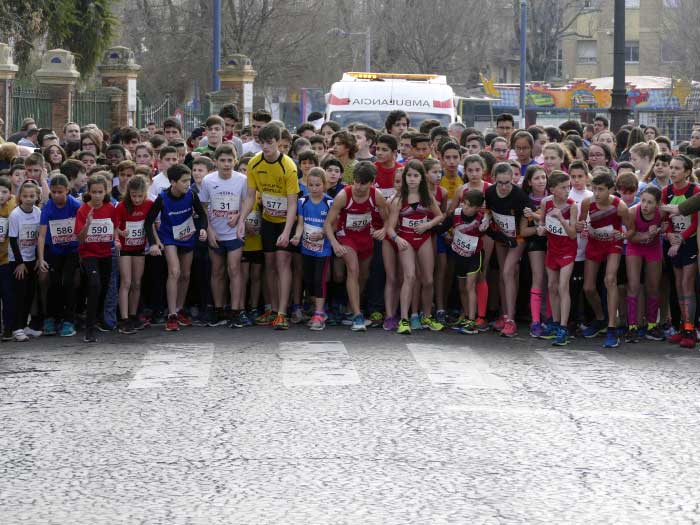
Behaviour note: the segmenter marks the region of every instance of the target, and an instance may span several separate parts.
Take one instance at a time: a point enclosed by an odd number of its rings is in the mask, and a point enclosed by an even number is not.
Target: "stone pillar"
[[[218,70],[221,86],[221,92],[230,92],[231,102],[236,103],[242,118],[241,120],[243,124],[249,124],[251,115],[253,111],[253,83],[257,74],[253,68],[250,60],[247,56],[240,54],[234,54],[224,57],[222,68]],[[210,98],[214,106],[215,97],[211,93]],[[218,108],[214,107],[213,111],[218,111]]]
[[[117,95],[115,91],[112,97],[111,129],[129,126],[136,126],[137,94],[137,78],[142,66],[135,64],[133,52],[129,48],[121,46],[114,46],[107,50],[101,63],[98,67],[103,87],[108,88],[118,88],[122,94]]]
[[[52,98],[52,107],[51,128],[62,137],[63,128],[66,123],[72,120],[72,105],[75,86],[80,75],[75,67],[73,54],[67,50],[55,49],[47,52],[42,59],[42,67],[34,74],[44,90],[48,91]]]
[[[0,118],[4,123],[0,128],[0,136],[6,139],[10,134],[16,131],[12,129],[12,101],[11,92],[12,84],[19,67],[12,62],[11,48],[6,43],[0,43]]]

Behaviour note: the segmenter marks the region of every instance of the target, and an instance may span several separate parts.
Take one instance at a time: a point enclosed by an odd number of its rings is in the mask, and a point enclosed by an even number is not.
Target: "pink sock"
[[[541,319],[541,315],[542,291],[536,288],[531,288],[530,295],[530,304],[532,320],[533,323],[540,323]]]

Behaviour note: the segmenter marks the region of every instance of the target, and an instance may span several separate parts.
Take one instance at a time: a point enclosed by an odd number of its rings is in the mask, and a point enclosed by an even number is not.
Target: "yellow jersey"
[[[289,157],[280,153],[278,159],[273,162],[266,161],[261,151],[249,161],[247,174],[249,191],[256,191],[261,194],[262,210],[262,218],[272,223],[282,223],[286,222],[287,206],[287,196],[292,195],[297,196],[299,188],[296,163]]]

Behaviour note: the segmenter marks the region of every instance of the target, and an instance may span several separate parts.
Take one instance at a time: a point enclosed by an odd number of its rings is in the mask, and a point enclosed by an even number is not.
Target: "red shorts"
[[[417,234],[414,232],[410,233],[406,233],[399,230],[398,235],[400,237],[409,243],[413,249],[413,250],[417,252],[423,244],[426,241],[431,239],[431,233]]]
[[[588,260],[599,263],[604,262],[612,254],[621,255],[623,250],[623,240],[609,241],[600,241],[590,237],[589,236],[586,248],[585,255],[586,260]]]
[[[548,250],[546,253],[545,262],[545,266],[549,269],[556,271],[560,270],[575,261],[576,251],[571,254],[567,254],[562,252],[557,252],[553,250]]]
[[[373,239],[368,231],[365,235],[348,235],[347,233],[343,236],[337,237],[338,242],[343,245],[353,249],[356,253],[359,260],[363,260],[369,258],[373,255],[373,247],[374,249]]]

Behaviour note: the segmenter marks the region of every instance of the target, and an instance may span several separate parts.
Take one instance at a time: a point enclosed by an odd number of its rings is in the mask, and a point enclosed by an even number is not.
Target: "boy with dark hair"
[[[376,132],[371,128],[363,124],[355,124],[351,133],[355,138],[357,146],[357,153],[355,154],[355,158],[358,162],[365,161],[374,162],[377,158],[371,153],[371,148],[375,145],[376,139]]]
[[[167,176],[167,170],[172,166],[177,164],[178,157],[176,148],[169,146],[164,146],[159,153],[159,169],[161,170],[152,180],[149,189],[149,199],[154,201],[160,193],[170,187],[170,181]]]
[[[247,167],[248,188],[247,195],[240,214],[246,218],[254,208],[257,191],[262,195],[262,217],[260,230],[270,286],[272,310],[268,310],[256,318],[256,324],[271,325],[276,329],[288,330],[287,309],[292,280],[289,242],[296,217],[296,206],[299,190],[296,165],[293,160],[279,151],[280,129],[276,124],[267,124],[259,132],[262,150],[251,159]],[[245,231],[245,221],[239,221],[237,226],[239,238],[243,238]]]
[[[387,133],[394,136],[397,140],[401,138],[403,134],[407,131],[410,125],[410,119],[407,113],[402,110],[392,110],[387,116],[385,120],[385,129]]]
[[[512,134],[515,128],[515,123],[513,115],[505,113],[501,113],[496,118],[496,132],[499,136],[504,138],[509,141]]]
[[[366,331],[366,324],[360,308],[360,296],[367,279],[374,248],[372,239],[383,240],[385,233],[384,227],[373,230],[373,214],[380,214],[384,219],[387,215],[386,201],[382,194],[375,189],[374,182],[377,171],[374,165],[368,162],[361,162],[356,166],[352,185],[347,186],[337,194],[324,224],[324,231],[332,246],[337,257],[343,258],[346,266],[346,282],[348,297],[348,306],[353,316],[351,330],[356,331]]]
[[[132,127],[126,127],[121,130],[120,137],[120,142],[125,149],[130,153],[131,159],[135,159],[135,150],[140,142],[140,136],[138,130]]]
[[[168,143],[170,143],[177,139],[182,139],[182,126],[179,120],[173,117],[166,119],[163,123],[163,133]]]
[[[251,131],[253,140],[250,141],[243,144],[243,153],[258,153],[262,151],[262,142],[259,136],[261,129],[272,120],[272,116],[267,110],[259,109],[252,114],[251,119]]]
[[[83,193],[87,179],[87,171],[85,165],[78,160],[72,159],[68,159],[61,164],[60,169],[61,174],[65,175],[69,182],[69,192],[71,196],[78,198]]]
[[[314,125],[309,122],[304,123],[297,128],[297,135],[298,135],[307,139],[311,137],[316,134]]]
[[[422,134],[416,134],[411,137],[411,157],[416,159],[422,162],[430,157],[431,150],[430,139],[428,135],[420,133]]]
[[[357,146],[355,138],[349,131],[339,131],[334,133],[331,139],[331,147],[334,155],[343,165],[344,170],[343,178],[343,182],[347,184],[352,182],[353,178],[353,173],[354,167],[358,162],[354,160],[357,150]]]
[[[433,119],[427,119],[422,121],[419,127],[419,133],[429,135],[432,129],[440,126],[440,121]]]
[[[399,153],[398,162],[403,163],[408,162],[412,157],[412,137],[417,133],[410,131],[405,132],[398,138],[399,142]]]
[[[312,149],[317,155],[321,159],[326,153],[326,149],[325,142],[324,138],[320,135],[313,135],[308,139],[310,143]]]

